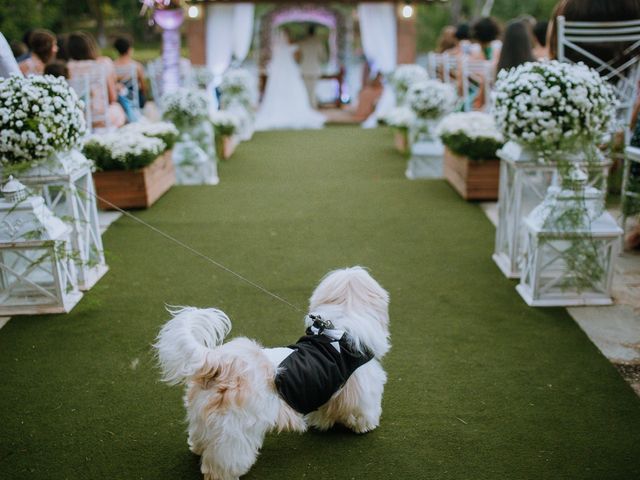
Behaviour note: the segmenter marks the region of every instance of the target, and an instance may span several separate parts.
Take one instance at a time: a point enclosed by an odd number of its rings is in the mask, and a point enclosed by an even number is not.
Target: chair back
[[[615,89],[619,103],[618,108],[618,122],[624,125],[624,131],[629,139],[629,127],[640,80],[640,20],[612,22],[581,22],[567,21],[563,15],[556,18],[558,36],[557,53],[558,61],[582,61],[597,70],[603,78],[609,82]],[[602,53],[611,51],[616,52],[612,58],[600,58],[599,49]]]
[[[461,65],[461,75],[460,94],[462,98],[462,109],[466,112],[472,111],[476,99],[479,95],[483,95],[482,110],[489,110],[491,99],[491,92],[494,82],[494,67],[492,61],[482,60],[475,60],[467,58],[463,58]]]
[[[92,116],[91,97],[91,93],[88,75],[80,75],[68,80],[69,85],[76,93],[78,97],[84,104],[84,112],[85,122],[87,126],[87,132],[90,132],[92,128]]]
[[[91,123],[89,124],[92,131],[100,130],[102,129],[107,130],[112,128],[109,112],[108,76],[109,72],[107,68],[104,64],[94,61],[72,61],[67,64],[70,72],[71,81],[88,82],[91,113]]]
[[[460,61],[458,57],[443,53],[442,54],[432,52],[428,54],[427,68],[430,78],[440,80],[447,84],[455,84]]]
[[[161,98],[163,93],[163,70],[162,59],[161,57],[147,63],[146,70],[147,76],[149,77],[151,89],[154,101],[161,108]],[[180,58],[179,64],[180,74],[180,87],[191,87],[195,86],[195,83],[192,69],[192,65],[189,59],[184,58]]]

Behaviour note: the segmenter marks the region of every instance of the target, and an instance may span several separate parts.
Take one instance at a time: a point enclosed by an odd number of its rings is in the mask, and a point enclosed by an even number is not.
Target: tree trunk
[[[97,41],[100,47],[102,48],[106,47],[107,43],[105,28],[105,24],[102,6],[102,0],[89,0],[88,2],[91,13],[96,20],[97,34]]]
[[[462,0],[451,0],[450,12],[451,24],[456,25],[460,22],[461,15],[462,11]]]

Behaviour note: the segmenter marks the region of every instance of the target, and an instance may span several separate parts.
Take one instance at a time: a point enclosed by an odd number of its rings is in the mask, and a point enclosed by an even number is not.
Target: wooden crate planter
[[[466,157],[455,154],[449,148],[445,147],[444,164],[444,177],[465,200],[497,200],[499,191],[500,163],[498,159],[494,159],[479,161],[474,161]]]
[[[171,156],[171,151],[167,151],[146,167],[137,170],[96,172],[94,176],[99,208],[107,210],[114,208],[103,199],[120,208],[146,208],[150,206],[168,190],[175,182],[175,172]]]

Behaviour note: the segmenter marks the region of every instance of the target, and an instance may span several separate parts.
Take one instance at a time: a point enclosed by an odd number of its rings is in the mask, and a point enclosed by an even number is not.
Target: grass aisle
[[[291,479],[622,479],[640,478],[640,400],[562,309],[528,309],[491,260],[494,230],[477,206],[461,201],[444,181],[405,181],[403,159],[391,151],[390,132],[335,127],[315,132],[259,133],[222,167],[219,187],[176,187],[140,217],[303,307],[316,283],[329,269],[357,264],[366,265],[391,295],[392,350],[383,363],[390,376],[385,393],[381,428],[361,437],[338,429],[328,433],[270,435],[248,480]],[[13,318],[0,332],[0,479],[199,479],[198,459],[187,450],[180,389],[159,384],[150,346],[166,316],[164,303],[221,307],[234,321],[233,335],[250,335],[268,346],[286,345],[302,335],[302,316],[127,219],[120,219],[104,236],[111,270],[69,316]]]

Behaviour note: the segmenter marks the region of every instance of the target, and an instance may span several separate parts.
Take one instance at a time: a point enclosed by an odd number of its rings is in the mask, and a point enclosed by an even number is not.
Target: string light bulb
[[[192,19],[194,19],[199,18],[200,14],[200,8],[197,6],[193,5],[188,8],[187,13],[188,17]]]
[[[410,3],[406,3],[402,8],[401,13],[402,17],[406,19],[408,19],[412,17],[414,13],[414,10]]]

